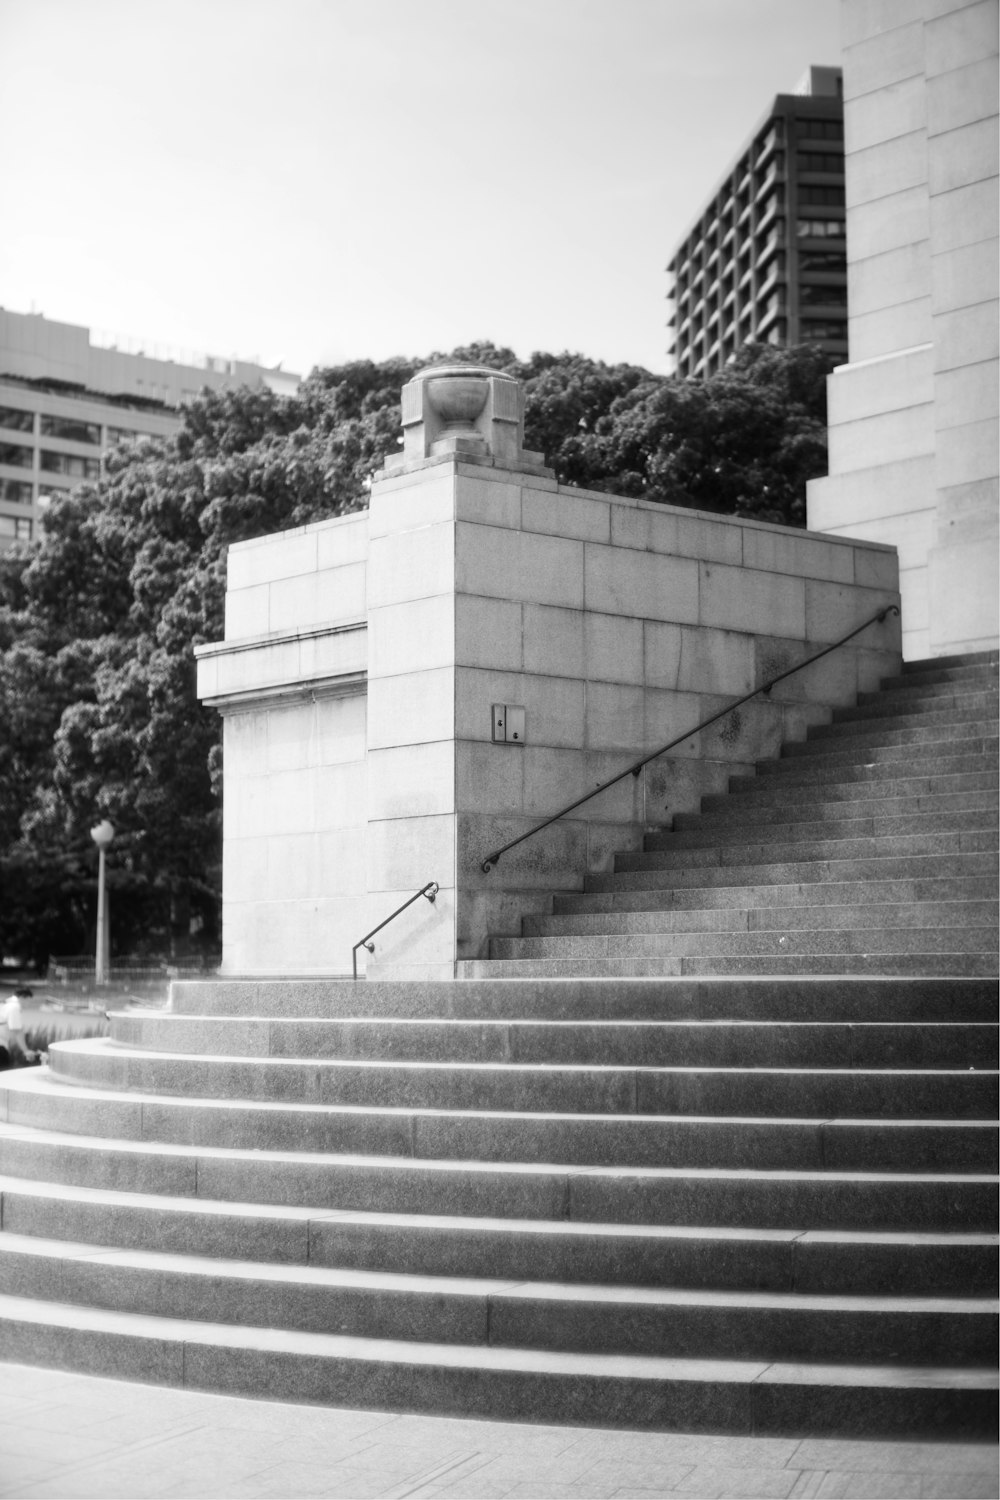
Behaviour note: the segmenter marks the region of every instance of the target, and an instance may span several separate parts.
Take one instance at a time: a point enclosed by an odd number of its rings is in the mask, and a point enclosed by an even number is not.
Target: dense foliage
[[[193,646],[221,637],[226,547],[233,542],[364,507],[371,474],[399,440],[399,389],[425,361],[398,360],[317,370],[291,398],[249,389],[201,396],[187,408],[176,436],[119,446],[107,456],[102,479],[52,503],[41,542],[0,567],[0,951],[42,963],[50,953],[80,952],[91,942],[96,854],[88,829],[106,815],[118,830],[108,858],[115,951],[173,954],[217,945],[220,871],[219,724],[196,703]],[[522,363],[508,350],[478,344],[449,354],[506,369],[526,382],[526,447],[542,451],[562,482],[694,507],[801,525],[806,479],[825,470],[824,358],[816,351],[750,347],[725,373],[700,383],[665,379],[633,366],[609,366],[575,355],[538,354]]]

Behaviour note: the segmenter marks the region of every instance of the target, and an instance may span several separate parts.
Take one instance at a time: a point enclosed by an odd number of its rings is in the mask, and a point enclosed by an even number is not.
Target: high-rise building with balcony
[[[288,394],[298,387],[300,376],[254,363],[157,347],[91,333],[87,328],[0,309],[0,554],[36,533],[50,496],[100,476],[103,455],[113,444],[145,436],[167,436],[180,426],[180,408],[203,388],[224,389],[248,383]]]
[[[840,68],[811,66],[794,93],[777,95],[669,262],[673,369],[683,377],[704,377],[722,369],[740,346],[752,340],[782,346],[814,343],[838,359],[847,358],[847,302],[842,75]]]

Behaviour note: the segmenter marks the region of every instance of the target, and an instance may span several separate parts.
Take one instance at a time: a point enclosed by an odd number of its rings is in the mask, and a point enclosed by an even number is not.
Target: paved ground
[[[343,1497],[347,1500],[502,1500],[649,1500],[703,1497],[836,1497],[967,1500],[998,1495],[996,1452],[990,1445],[725,1437],[641,1433],[423,1417],[265,1402],[123,1382],[0,1363],[0,1496],[5,1500],[55,1497],[59,1500],[152,1500],[156,1497]]]

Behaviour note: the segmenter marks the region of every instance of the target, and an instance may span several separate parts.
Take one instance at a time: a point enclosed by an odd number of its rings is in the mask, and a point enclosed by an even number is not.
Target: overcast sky
[[[0,0],[0,118],[6,205],[0,248],[0,306],[213,353],[258,358],[305,374],[314,364],[425,353],[482,337],[529,352],[573,350],[665,370],[664,264],[774,93],[792,90],[808,65],[839,62],[838,0]]]

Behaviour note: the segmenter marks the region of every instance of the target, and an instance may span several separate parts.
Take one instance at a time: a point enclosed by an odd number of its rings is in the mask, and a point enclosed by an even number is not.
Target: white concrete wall
[[[338,519],[233,546],[229,551],[225,642],[198,649],[199,695],[224,716],[223,879],[223,973],[332,973],[349,968],[351,946],[370,926],[364,875],[367,844],[367,629],[366,625],[367,515]]]
[[[911,659],[997,644],[998,463],[997,458],[997,6],[990,0],[843,0],[843,17],[850,362],[829,379],[830,475],[809,485],[808,522],[811,529],[893,543],[900,551],[904,654]]]

